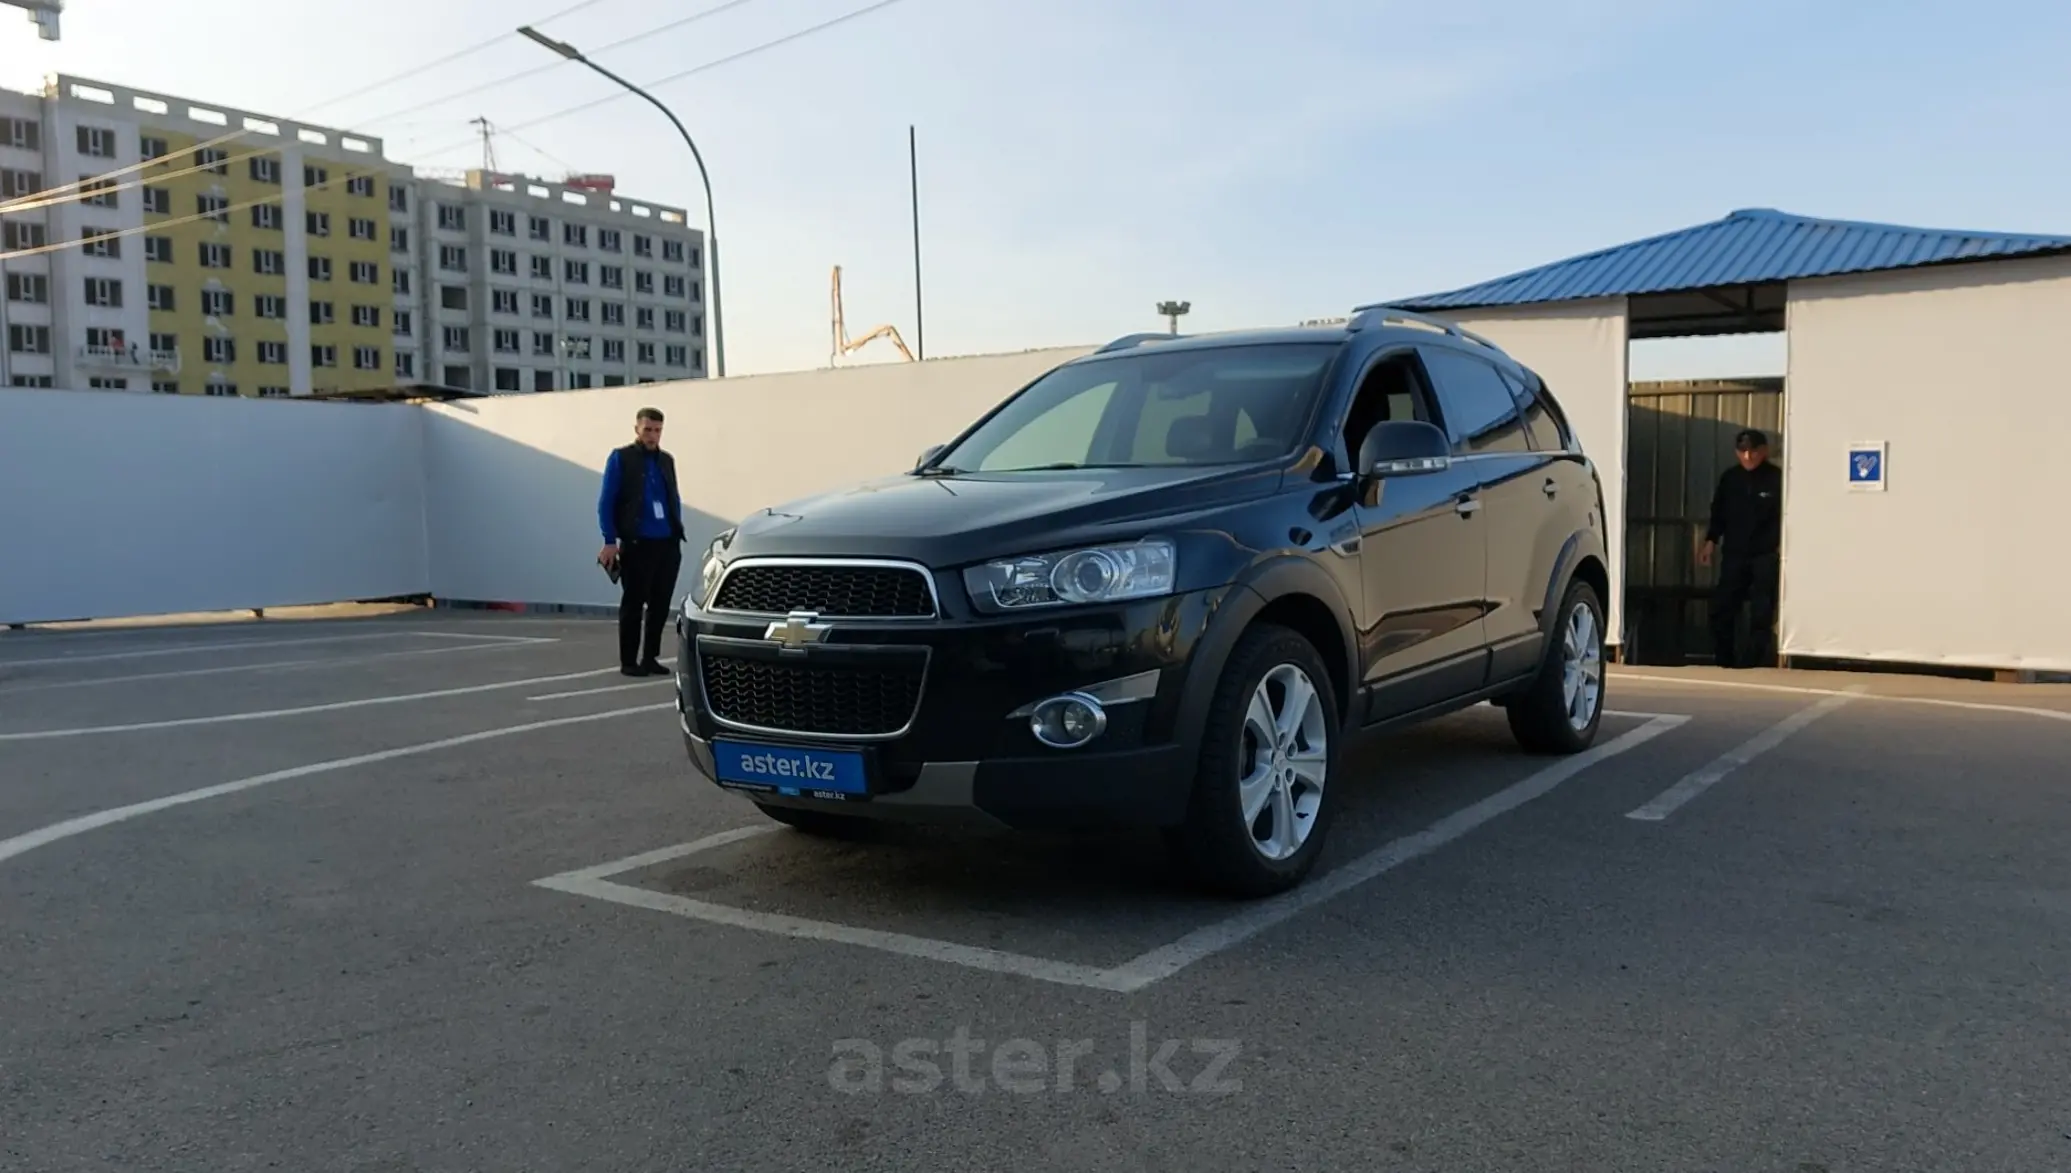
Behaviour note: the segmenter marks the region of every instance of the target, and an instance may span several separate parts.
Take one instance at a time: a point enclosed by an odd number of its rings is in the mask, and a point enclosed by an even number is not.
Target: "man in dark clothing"
[[[1724,667],[1774,666],[1772,646],[1780,581],[1780,539],[1782,472],[1769,459],[1768,439],[1762,431],[1747,428],[1736,436],[1737,465],[1722,473],[1712,501],[1706,539],[1698,553],[1698,564],[1709,567],[1722,540],[1725,547],[1710,613],[1717,665]],[[1736,656],[1736,626],[1741,605],[1749,606],[1754,652],[1745,663]]]
[[[673,458],[659,447],[664,419],[661,411],[648,406],[636,413],[636,441],[609,454],[597,508],[604,544],[597,561],[618,571],[622,592],[619,616],[619,648],[622,674],[629,676],[667,676],[671,670],[658,662],[682,557],[681,544],[686,538]]]

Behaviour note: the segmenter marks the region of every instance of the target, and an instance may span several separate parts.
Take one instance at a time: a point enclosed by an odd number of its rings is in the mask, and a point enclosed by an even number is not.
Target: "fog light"
[[[1048,699],[1036,705],[1030,717],[1030,726],[1033,734],[1041,743],[1057,748],[1074,748],[1085,745],[1104,732],[1107,721],[1103,706],[1093,697],[1080,693],[1069,693]]]

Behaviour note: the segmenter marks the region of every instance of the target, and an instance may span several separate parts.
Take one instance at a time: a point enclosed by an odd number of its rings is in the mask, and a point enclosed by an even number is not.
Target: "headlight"
[[[966,588],[980,607],[987,610],[1013,610],[1069,604],[1105,603],[1164,595],[1176,589],[1176,554],[1172,541],[1148,540],[1001,560],[969,568],[964,573]]]
[[[691,598],[691,604],[702,606],[708,600],[724,565],[719,555],[731,536],[730,532],[720,534],[708,545],[702,557],[698,585]]]

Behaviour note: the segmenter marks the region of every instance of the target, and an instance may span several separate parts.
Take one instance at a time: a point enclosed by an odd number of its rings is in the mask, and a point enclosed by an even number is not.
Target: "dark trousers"
[[[634,666],[658,659],[682,560],[681,544],[673,540],[624,540],[619,548],[622,595],[619,613],[619,646],[622,666]]]
[[[1715,649],[1715,662],[1722,667],[1773,667],[1775,662],[1774,643],[1780,576],[1780,557],[1775,554],[1735,557],[1729,554],[1721,561],[1719,579],[1712,598],[1710,620]],[[1737,621],[1743,604],[1750,610],[1751,653],[1744,661],[1737,656]]]

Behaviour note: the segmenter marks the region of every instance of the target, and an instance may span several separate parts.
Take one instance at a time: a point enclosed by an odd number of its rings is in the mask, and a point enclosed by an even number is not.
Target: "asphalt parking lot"
[[[46,1173],[113,1170],[1253,1169],[1762,1171],[2071,1170],[2071,688],[1817,674],[1614,671],[1598,748],[1573,759],[1526,758],[1489,707],[1361,745],[1338,780],[1347,801],[1322,873],[1289,897],[1245,906],[1204,900],[1172,885],[1155,840],[1019,838],[894,828],[852,844],[810,841],[688,775],[667,683],[619,678],[603,622],[441,612],[352,621],[0,635],[0,1167]]]

